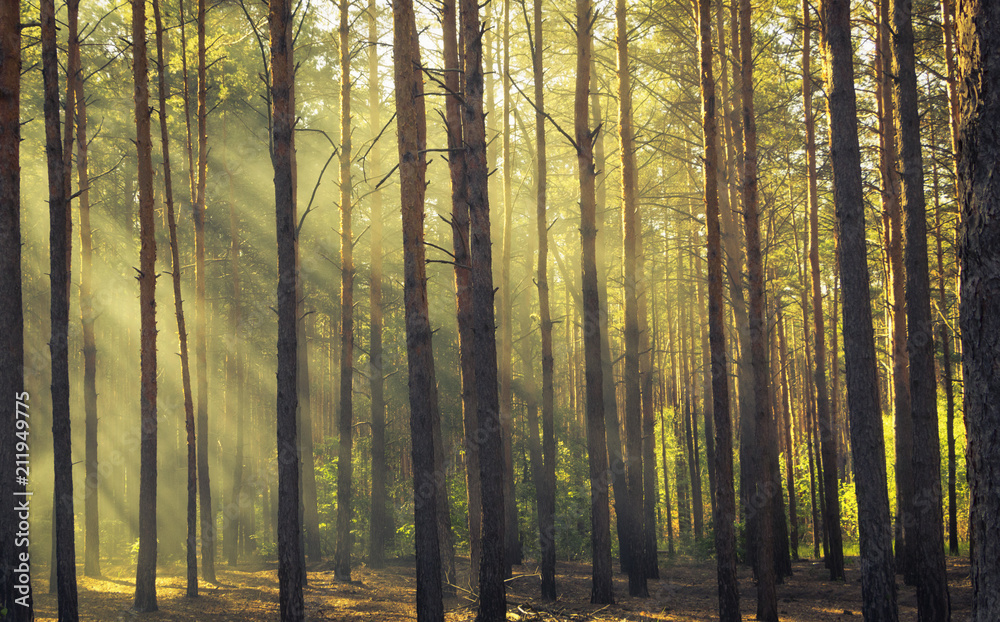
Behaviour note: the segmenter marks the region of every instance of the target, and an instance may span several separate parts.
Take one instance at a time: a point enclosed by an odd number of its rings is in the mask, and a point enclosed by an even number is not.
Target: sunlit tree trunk
[[[536,229],[538,238],[537,283],[539,303],[542,363],[542,460],[538,504],[541,557],[541,593],[543,599],[554,601],[557,597],[555,569],[556,563],[555,501],[556,471],[556,444],[554,426],[554,380],[553,327],[550,308],[548,273],[547,159],[544,110],[544,66],[543,62],[544,42],[542,0],[533,0],[534,37],[532,54],[534,79],[536,147]]]
[[[167,121],[167,87],[163,43],[164,28],[162,22],[159,0],[154,0],[153,5],[156,29],[159,112],[167,221],[170,241],[172,286],[178,335],[184,405],[187,458],[186,489],[186,514],[187,524],[186,547],[186,595],[192,597],[198,595],[197,564],[197,475],[194,413],[187,340],[188,336],[183,308],[181,285],[182,268],[180,262],[170,163],[169,136]],[[81,194],[81,230],[83,226],[84,194]],[[82,244],[86,253],[90,249],[89,239]],[[79,148],[83,150],[85,143],[81,134]],[[85,121],[81,108],[81,124]],[[89,238],[89,217],[88,213],[87,226]],[[80,188],[84,188],[82,174]],[[89,261],[84,260],[85,271]],[[78,95],[81,105],[84,99]]]
[[[945,563],[940,482],[940,461],[934,356],[933,324],[931,316],[926,213],[915,63],[911,0],[892,0],[892,56],[894,108],[893,115],[899,141],[896,164],[899,168],[902,185],[901,202],[905,220],[906,307],[908,331],[907,348],[910,359],[910,390],[913,419],[913,498],[914,546],[911,551],[917,576],[918,617],[922,620],[946,620],[951,617]]]
[[[830,157],[833,173],[833,189],[841,242],[840,265],[843,295],[843,314],[847,393],[858,509],[861,557],[862,609],[864,619],[893,622],[897,619],[896,594],[882,424],[877,385],[877,365],[872,318],[866,246],[864,205],[854,81],[849,0],[830,0],[822,6],[823,43],[826,66],[830,128]]]
[[[20,4],[16,2],[0,2],[0,323],[5,327],[0,333],[0,394],[19,403],[6,406],[0,415],[0,424],[12,434],[17,428],[18,413],[23,413],[30,419],[30,397],[24,390],[24,323],[22,291],[20,176],[20,97],[21,41]],[[27,547],[16,547],[17,516],[16,503],[7,503],[1,510],[3,519],[0,523],[0,601],[11,604],[21,595],[15,588],[13,559]],[[0,498],[11,499],[25,491],[26,485],[15,480],[17,444],[8,440],[0,444]],[[9,607],[9,618],[16,622],[28,622],[33,619],[33,600],[29,597],[26,605]]]
[[[593,9],[590,0],[576,0],[577,59],[574,114],[575,122],[575,137],[580,185],[582,264],[582,290],[585,356],[587,432],[591,503],[592,574],[591,602],[595,604],[613,603],[610,528],[610,514],[606,481],[608,448],[606,443],[600,331],[600,309],[596,263],[596,202],[595,193],[596,171],[594,167],[593,140],[600,127],[592,133],[589,126],[589,95],[591,65]]]
[[[715,479],[712,493],[715,498],[713,515],[719,598],[719,618],[721,622],[738,622],[740,618],[734,525],[736,512],[733,473],[732,434],[729,404],[728,365],[726,358],[723,298],[723,264],[717,181],[718,155],[717,125],[715,109],[715,87],[712,68],[711,0],[698,0],[697,22],[699,38],[700,81],[704,150],[704,183],[707,236],[709,342],[711,351],[712,412],[715,425]]]
[[[960,311],[963,347],[964,405],[967,421],[969,445],[968,454],[971,482],[973,542],[971,582],[973,590],[972,622],[986,622],[1000,617],[1000,480],[1000,444],[995,442],[1000,423],[1000,390],[996,370],[1000,362],[1000,317],[995,311],[1000,304],[1000,267],[1000,192],[995,171],[999,148],[996,137],[1000,134],[1000,104],[992,87],[1000,80],[993,55],[1000,44],[1000,5],[982,0],[960,0],[957,11],[958,51],[958,83],[963,86],[958,127],[959,165],[959,198],[963,226],[959,246],[961,266],[961,304]]]
[[[760,240],[758,196],[757,184],[758,175],[756,121],[754,110],[754,97],[751,10],[750,0],[740,0],[740,27],[742,111],[744,132],[743,210],[747,253],[749,304],[750,352],[744,354],[750,357],[753,370],[755,405],[754,413],[755,443],[766,452],[773,440],[769,397],[770,381],[766,355],[766,339],[767,329],[764,316],[764,292],[763,263]],[[760,454],[750,457],[755,464],[756,485],[750,498],[758,515],[756,571],[757,585],[757,618],[766,622],[777,622],[777,602],[775,590],[773,499],[775,485],[780,495],[780,482],[774,482],[766,456]]]
[[[215,517],[212,505],[208,451],[208,401],[207,336],[205,290],[205,216],[208,163],[207,128],[207,99],[205,23],[206,0],[198,0],[197,20],[198,60],[197,116],[198,132],[197,182],[194,206],[195,248],[195,346],[197,377],[197,433],[201,536],[202,571],[204,579],[212,584],[216,582],[214,563],[215,559]]]
[[[412,437],[413,483],[415,506],[417,582],[416,606],[418,621],[443,621],[440,554],[437,524],[437,496],[442,491],[435,481],[433,420],[438,406],[428,308],[423,230],[426,159],[426,125],[418,34],[411,0],[393,0],[395,89],[404,247],[404,292],[409,383],[410,425]],[[485,138],[480,107],[480,137]],[[486,177],[482,174],[482,188],[484,192]],[[502,557],[497,556],[496,563],[502,565]],[[479,145],[485,148],[485,139]],[[480,92],[482,75],[480,70]]]
[[[506,615],[504,515],[498,508],[504,508],[502,428],[498,390],[491,241],[485,118],[483,107],[483,48],[478,3],[474,0],[462,0],[460,4],[464,67],[464,85],[462,115],[465,144],[466,195],[470,216],[470,259],[472,282],[472,328],[477,409],[477,437],[480,453],[480,477],[482,485],[482,552],[479,580],[480,599],[478,618],[481,622],[503,621]]]
[[[351,134],[351,89],[349,35],[350,31],[349,0],[340,0],[339,48],[341,65],[341,111],[340,190],[341,237],[341,330],[340,395],[338,426],[339,441],[337,491],[337,540],[334,567],[336,578],[341,581],[350,581],[352,537],[351,528],[351,505],[353,470],[353,350],[354,344],[353,289],[354,273],[353,254],[351,176],[352,141]]]
[[[616,0],[616,40],[618,92],[618,125],[622,199],[624,300],[625,304],[624,333],[625,348],[624,371],[625,403],[624,414],[625,440],[625,459],[628,513],[621,515],[629,521],[625,525],[628,537],[621,545],[622,564],[629,576],[629,593],[633,596],[647,597],[645,560],[643,553],[644,540],[643,515],[642,458],[642,411],[640,377],[639,328],[637,255],[641,252],[636,231],[641,227],[637,210],[636,185],[637,181],[632,121],[632,104],[629,65],[626,5],[624,0]]]
[[[279,609],[281,622],[301,622],[304,618],[302,587],[304,569],[301,556],[301,526],[299,510],[299,459],[297,447],[297,412],[296,257],[296,220],[295,216],[292,136],[295,114],[292,93],[294,79],[291,10],[289,0],[272,0],[269,5],[271,71],[272,133],[278,261],[277,307],[278,317],[276,426],[277,430],[278,484],[277,530],[279,595]]]
[[[844,566],[839,504],[839,488],[837,476],[836,423],[830,411],[826,374],[826,337],[822,303],[819,260],[819,217],[816,164],[815,123],[812,109],[811,56],[811,17],[807,0],[803,0],[802,9],[803,20],[802,85],[805,122],[807,162],[808,170],[809,232],[809,257],[812,291],[812,310],[815,342],[814,363],[817,415],[820,433],[820,450],[822,454],[822,477],[826,501],[824,512],[828,541],[826,565],[830,571],[831,580],[844,579]]]
[[[383,350],[383,306],[382,302],[383,256],[383,222],[381,189],[373,188],[371,198],[370,352],[370,375],[372,438],[372,504],[369,565],[376,569],[384,565],[385,541],[389,524],[387,515],[386,408],[384,395]],[[368,165],[372,179],[379,181],[382,177],[381,148],[377,137],[381,129],[381,100],[377,45],[370,45],[369,50],[369,100],[370,130],[373,140],[368,157]],[[378,23],[379,9],[376,0],[369,0],[367,8],[370,42],[378,41]]]
[[[156,575],[157,550],[157,374],[155,285],[156,251],[153,178],[151,151],[151,109],[149,105],[145,5],[141,1],[132,4],[132,35],[134,98],[134,117],[136,129],[137,166],[139,201],[140,238],[141,243],[139,275],[141,332],[141,408],[139,518],[139,547],[133,608],[141,613],[157,610]],[[70,450],[68,446],[64,449],[68,458]]]

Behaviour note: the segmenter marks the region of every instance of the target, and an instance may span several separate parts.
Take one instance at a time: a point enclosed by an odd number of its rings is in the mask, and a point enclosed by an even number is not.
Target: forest
[[[1000,1],[974,0],[64,0],[0,0],[0,621],[232,620],[603,621],[1000,621],[1000,175]]]

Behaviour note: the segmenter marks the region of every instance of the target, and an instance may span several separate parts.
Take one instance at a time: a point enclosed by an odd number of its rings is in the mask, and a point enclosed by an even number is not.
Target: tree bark
[[[698,13],[700,76],[703,139],[705,148],[704,173],[705,208],[707,229],[708,307],[709,340],[711,352],[712,410],[715,427],[715,484],[713,492],[715,499],[713,518],[719,594],[719,618],[721,622],[736,622],[740,620],[738,581],[736,570],[735,513],[735,494],[733,476],[732,433],[729,406],[728,367],[726,356],[723,298],[722,250],[717,181],[718,153],[717,124],[715,110],[715,88],[712,67],[711,0],[699,0],[697,5]]]
[[[474,0],[462,0],[460,5],[465,67],[464,102],[462,114],[466,153],[465,187],[470,216],[470,256],[472,288],[472,329],[477,410],[477,440],[479,444],[482,511],[482,554],[479,579],[480,600],[477,618],[480,622],[496,622],[506,618],[504,522],[504,513],[496,510],[504,507],[503,466],[503,435],[497,383],[497,368],[488,178],[483,90],[482,35],[478,3]]]
[[[24,495],[26,484],[15,479],[19,449],[18,442],[23,442],[19,421],[30,421],[29,395],[24,389],[24,317],[23,313],[20,208],[20,98],[21,42],[20,3],[15,2],[0,3],[0,322],[5,328],[0,333],[0,394],[16,400],[15,408],[5,407],[0,415],[0,422],[4,429],[17,434],[17,442],[6,441],[0,445],[0,495],[5,500]],[[0,600],[7,605],[9,618],[16,622],[30,622],[33,618],[33,603],[30,593],[20,604],[14,600],[23,596],[15,588],[14,559],[28,553],[27,546],[15,546],[18,520],[17,502],[10,502],[1,510],[3,518],[0,530]]]
[[[354,345],[353,290],[354,277],[351,191],[352,187],[351,172],[352,141],[351,134],[351,91],[349,35],[349,0],[340,0],[339,44],[341,71],[341,111],[340,189],[341,239],[341,348],[340,371],[340,399],[338,425],[339,442],[337,488],[337,536],[334,566],[336,580],[349,582],[351,578],[351,504],[353,469],[353,349]]]
[[[291,8],[288,0],[271,0],[269,7],[271,70],[272,133],[278,260],[277,306],[278,316],[276,428],[278,464],[278,516],[277,533],[280,618],[282,622],[299,622],[304,619],[302,584],[304,572],[301,555],[301,524],[299,512],[299,459],[297,447],[297,377],[296,224],[294,196],[292,137],[295,114],[292,92],[294,80]]]
[[[163,28],[159,0],[154,0],[153,5],[156,29],[158,85],[160,128],[163,159],[165,198],[170,243],[172,284],[179,345],[185,418],[186,447],[187,451],[186,508],[187,529],[186,542],[186,595],[190,597],[198,596],[197,561],[197,473],[194,412],[187,341],[188,336],[183,308],[181,285],[182,268],[180,263],[170,163],[169,136],[167,121],[167,97],[166,68],[163,51]],[[84,194],[81,194],[81,230],[83,225]],[[81,135],[79,148],[83,149],[85,143]],[[85,253],[89,246],[89,239],[84,245]],[[89,218],[88,214],[87,227],[89,238]],[[81,188],[83,188],[83,179],[81,175]],[[89,261],[84,260],[85,269]]]
[[[394,0],[394,42],[393,49],[404,246],[404,290],[412,447],[415,524],[416,530],[417,587],[416,604],[418,621],[443,621],[440,554],[436,516],[439,487],[434,476],[433,421],[438,405],[428,309],[423,231],[426,160],[426,127],[418,34],[411,0]],[[502,564],[502,556],[495,560]]]
[[[896,105],[893,116],[899,139],[897,158],[902,184],[902,207],[905,217],[906,308],[908,329],[907,347],[910,365],[910,389],[913,417],[913,512],[914,534],[913,561],[917,575],[918,616],[920,620],[946,620],[950,618],[950,606],[945,565],[940,480],[940,451],[939,447],[933,333],[931,313],[923,166],[921,150],[911,0],[892,0],[892,44],[893,94]]]
[[[593,137],[600,132],[600,126],[591,133],[588,113],[592,44],[593,9],[590,0],[576,0],[577,59],[574,114],[575,122],[575,137],[580,185],[582,264],[582,291],[585,357],[587,433],[591,502],[592,574],[591,603],[606,604],[613,602],[610,530],[610,514],[607,489],[608,449],[605,434],[605,424],[600,331],[600,309],[596,263],[596,198],[595,193],[596,173],[593,156]]]
[[[993,52],[1000,43],[1000,6],[980,0],[960,0],[958,7],[958,84],[962,85],[958,136],[959,156],[959,198],[963,225],[959,246],[961,266],[961,321],[963,350],[964,404],[968,428],[973,538],[971,583],[973,587],[972,622],[982,622],[997,619],[1000,613],[1000,492],[1000,445],[997,441],[997,431],[1000,427],[1000,385],[996,371],[1000,358],[1000,318],[995,311],[1000,302],[1000,288],[998,284],[1000,237],[1000,189],[994,171],[1000,146],[996,138],[1000,129],[1000,100],[994,87],[1000,77]]]
[[[376,569],[384,566],[385,542],[389,523],[387,514],[386,409],[384,393],[383,350],[383,309],[382,298],[383,276],[383,223],[381,190],[376,187],[371,192],[370,343],[370,380],[372,436],[372,505],[370,542],[368,564]],[[370,130],[373,142],[369,152],[368,165],[372,179],[380,180],[382,176],[381,149],[378,138],[381,127],[381,96],[379,84],[378,45],[370,45],[369,50],[369,100]],[[379,9],[376,0],[369,0],[367,9],[370,41],[378,41],[378,23]]]
[[[631,86],[629,70],[627,12],[625,0],[616,0],[616,50],[617,56],[619,153],[620,157],[623,234],[624,322],[625,359],[624,366],[625,406],[624,410],[625,446],[624,464],[626,471],[628,512],[621,517],[630,521],[624,524],[629,537],[622,543],[622,564],[629,576],[629,595],[643,597],[648,596],[644,551],[644,525],[642,471],[642,410],[640,376],[640,344],[637,257],[641,251],[636,231],[641,227],[637,211],[635,150],[633,136]]]
[[[892,549],[892,536],[886,480],[885,452],[877,385],[876,356],[869,289],[863,193],[851,40],[849,0],[829,0],[823,7],[822,21],[825,27],[823,41],[828,78],[831,154],[834,197],[841,241],[840,270],[842,280],[846,379],[858,508],[861,555],[862,611],[865,619],[892,622],[898,619]]]
[[[155,272],[156,250],[152,160],[151,153],[151,110],[149,106],[145,5],[141,2],[134,2],[132,8],[132,38],[134,93],[134,116],[136,128],[137,165],[141,249],[139,275],[141,331],[141,422],[139,514],[139,549],[137,562],[135,595],[133,608],[140,612],[157,611],[156,577],[157,547],[157,378],[155,294],[156,276]],[[69,446],[65,448],[68,460]]]
[[[543,62],[544,42],[542,0],[533,0],[534,40],[532,54],[534,79],[536,152],[536,228],[538,239],[537,285],[539,301],[542,365],[542,461],[538,504],[541,559],[541,593],[543,599],[554,601],[557,597],[555,569],[556,565],[555,530],[556,443],[554,428],[554,379],[553,326],[550,309],[548,275],[547,162],[544,108],[544,66]]]

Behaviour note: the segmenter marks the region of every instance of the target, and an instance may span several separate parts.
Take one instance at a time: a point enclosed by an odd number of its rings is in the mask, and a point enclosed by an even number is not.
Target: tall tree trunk
[[[141,2],[134,2],[132,8],[132,35],[134,98],[134,115],[136,130],[137,166],[141,250],[139,274],[141,333],[141,421],[139,513],[139,548],[136,573],[136,585],[133,609],[140,612],[157,611],[156,576],[157,550],[157,378],[155,275],[156,251],[153,178],[151,150],[151,109],[149,105],[146,26],[145,4]],[[68,444],[65,451],[68,460],[70,449]],[[65,565],[60,563],[60,573]]]
[[[351,552],[352,544],[351,521],[351,503],[353,468],[353,349],[354,345],[353,290],[354,277],[351,192],[352,188],[351,171],[352,144],[351,133],[351,95],[349,31],[349,0],[340,0],[339,48],[341,65],[341,133],[340,169],[341,259],[341,348],[340,371],[340,399],[338,425],[339,442],[337,488],[337,527],[336,558],[334,563],[335,577],[341,581],[351,581]]]
[[[48,168],[50,231],[50,329],[52,416],[54,467],[54,538],[59,619],[73,621],[78,619],[75,555],[69,398],[68,330],[71,248],[71,222],[67,166],[64,160],[64,147],[60,141],[59,80],[55,11],[52,0],[43,0],[40,5],[46,148]],[[72,117],[74,105],[70,102],[67,111],[67,137],[72,140]]]
[[[832,580],[844,579],[844,566],[839,504],[839,488],[837,476],[836,422],[830,410],[826,376],[826,344],[820,278],[819,255],[819,216],[816,165],[816,153],[814,119],[812,109],[811,58],[811,19],[808,0],[803,0],[802,6],[803,22],[803,50],[802,59],[803,81],[803,103],[805,115],[806,145],[808,167],[809,233],[809,257],[812,291],[812,308],[815,342],[814,355],[817,416],[819,424],[822,459],[822,476],[826,502],[824,511],[828,540],[827,566]]]
[[[482,554],[479,579],[480,595],[478,619],[482,622],[493,622],[506,619],[504,513],[496,510],[504,507],[503,468],[503,441],[497,381],[496,339],[494,325],[494,302],[485,121],[483,106],[483,83],[482,40],[478,3],[474,0],[462,0],[460,4],[462,38],[464,42],[465,80],[462,114],[466,153],[466,197],[470,214],[470,257],[472,284],[472,327],[475,383],[477,396],[477,436],[480,458],[480,477],[482,485]]]
[[[594,167],[593,148],[594,137],[601,128],[590,131],[588,110],[591,64],[593,12],[590,0],[576,0],[577,59],[574,114],[575,122],[575,138],[580,186],[582,263],[582,291],[585,357],[587,433],[591,504],[592,576],[591,603],[606,604],[613,602],[610,530],[610,514],[606,481],[608,448],[606,443],[600,331],[600,309],[596,263],[596,199],[595,194],[596,172]]]
[[[958,138],[959,154],[959,198],[963,225],[959,246],[961,265],[961,321],[963,350],[964,400],[969,442],[968,454],[971,485],[972,559],[971,583],[973,587],[972,622],[985,622],[1000,617],[1000,503],[1000,445],[996,441],[996,432],[1000,427],[1000,390],[996,370],[1000,362],[1000,316],[994,311],[1000,303],[1000,288],[997,280],[1000,242],[1000,191],[994,171],[998,152],[997,136],[1000,131],[1000,103],[992,87],[999,79],[996,62],[988,57],[1000,44],[1000,5],[980,0],[959,0],[957,25],[959,56],[958,84],[963,84]]]
[[[840,267],[844,300],[844,339],[847,391],[858,507],[861,556],[862,612],[865,619],[892,622],[898,619],[884,445],[877,385],[876,356],[869,289],[864,210],[850,24],[850,0],[830,0],[823,5],[822,21],[825,27],[823,41],[828,76],[831,158],[834,196],[841,242]]]
[[[907,349],[910,357],[910,390],[913,418],[913,510],[915,545],[912,550],[917,577],[918,617],[922,620],[946,620],[950,618],[950,606],[945,565],[940,480],[940,467],[933,332],[931,313],[923,166],[921,151],[913,30],[911,14],[912,0],[892,0],[892,44],[893,94],[896,105],[893,116],[899,139],[897,164],[902,182],[902,207],[905,217],[906,308],[908,329]]]
[[[24,389],[24,318],[23,313],[20,208],[20,98],[21,42],[20,4],[16,2],[0,3],[0,322],[5,328],[0,333],[0,394],[16,401],[15,408],[5,407],[0,415],[0,422],[4,430],[17,431],[20,421],[30,421],[29,395]],[[20,499],[4,505],[0,530],[0,600],[7,605],[9,618],[16,622],[30,622],[33,618],[33,603],[29,589],[26,595],[16,588],[14,560],[28,553],[27,546],[19,546],[16,538]],[[18,433],[16,442],[6,441],[0,444],[0,497],[10,499],[25,496],[26,482],[16,479],[18,442],[25,442]]]
[[[774,305],[777,311],[776,326],[778,334],[781,397],[780,401],[782,417],[781,422],[784,440],[786,468],[786,486],[788,493],[788,499],[790,531],[790,553],[792,561],[799,561],[799,544],[797,498],[795,479],[795,449],[792,438],[792,410],[788,376],[789,360],[782,301],[780,295]]]
[[[295,215],[292,137],[295,114],[292,92],[294,82],[291,8],[288,0],[271,0],[269,7],[271,70],[272,133],[278,260],[277,306],[278,316],[276,428],[278,465],[277,543],[278,549],[279,607],[281,622],[299,622],[304,619],[302,588],[304,569],[301,556],[301,524],[299,512],[299,467],[297,423],[297,382],[296,219]]]
[[[764,290],[763,267],[760,239],[757,182],[758,176],[756,122],[754,111],[754,101],[751,8],[749,0],[740,0],[740,30],[742,109],[744,136],[743,206],[747,254],[749,305],[749,322],[751,341],[750,357],[753,370],[755,407],[754,411],[755,443],[766,451],[773,441],[769,393],[770,381],[766,355],[766,327],[764,315]],[[753,510],[758,514],[757,528],[758,540],[756,563],[757,591],[757,618],[766,622],[777,622],[777,602],[775,589],[773,495],[780,494],[780,482],[773,482],[769,462],[766,455],[758,455],[752,458],[756,475]]]
[[[512,413],[513,397],[512,387],[513,375],[513,334],[512,330],[511,251],[513,216],[511,126],[510,29],[510,0],[503,0],[503,14],[502,69],[503,108],[502,113],[503,200],[504,212],[500,283],[498,287],[501,297],[499,309],[501,331],[500,372],[500,412],[503,442],[505,553],[505,576],[511,577],[511,565],[520,565],[522,560],[515,493],[512,445],[513,417]]]
[[[186,539],[186,596],[193,597],[198,595],[197,564],[197,474],[194,412],[187,341],[188,336],[183,308],[181,285],[181,268],[174,206],[167,119],[167,96],[166,69],[163,50],[163,28],[159,0],[154,0],[153,7],[156,27],[158,86],[161,145],[163,157],[165,196],[171,256],[171,271],[175,313],[178,334],[184,405],[187,458],[186,501],[187,532]],[[81,227],[83,230],[83,221],[84,194],[81,194]],[[84,244],[84,250],[89,249],[89,238]],[[86,227],[89,235],[89,214]],[[80,148],[85,144],[81,135]],[[83,179],[81,175],[81,188],[83,188]],[[85,269],[89,261],[84,260]]]
[[[957,492],[956,443],[954,427],[955,411],[953,383],[951,337],[948,324],[949,310],[945,273],[943,242],[944,232],[942,222],[943,208],[940,203],[938,166],[936,159],[932,159],[932,169],[935,212],[936,248],[938,287],[939,292],[940,336],[942,352],[941,374],[946,398],[946,432],[948,456],[948,548],[951,555],[959,555],[959,543],[957,513]]]
[[[409,379],[410,425],[412,436],[413,483],[415,500],[417,575],[417,620],[438,622],[443,620],[440,553],[437,524],[437,495],[441,492],[434,476],[433,421],[438,405],[428,309],[423,231],[426,160],[426,126],[418,34],[411,0],[393,0],[395,88],[404,244],[404,291]],[[502,557],[497,556],[496,562],[502,563]]]
[[[476,439],[477,423],[476,411],[475,366],[473,350],[471,269],[469,249],[469,209],[466,199],[466,155],[463,139],[461,100],[460,94],[463,88],[462,62],[460,56],[461,42],[456,22],[458,10],[455,0],[446,0],[443,5],[444,58],[446,67],[445,84],[451,94],[446,97],[446,116],[448,135],[449,163],[452,186],[452,237],[455,263],[456,303],[459,339],[467,494],[468,522],[470,545],[470,587],[479,577],[481,551],[482,507],[479,459],[479,444]]]
[[[84,366],[85,452],[86,473],[85,486],[85,575],[95,577],[100,577],[100,544],[98,502],[97,416],[96,367],[96,347],[94,337],[94,319],[92,293],[92,243],[90,216],[88,157],[86,113],[78,31],[78,2],[66,5],[73,11],[69,16],[70,32],[67,89],[72,91],[72,99],[67,97],[67,106],[76,105],[77,165],[81,231],[81,270],[80,295]],[[72,154],[72,142],[68,136],[74,125],[67,123],[65,144],[68,153]],[[64,153],[68,167],[72,159]],[[66,169],[67,179],[72,173],[71,168]]]
[[[544,68],[543,60],[544,44],[542,0],[533,0],[534,37],[532,54],[534,79],[536,147],[536,228],[538,239],[537,287],[539,299],[542,364],[542,446],[541,489],[538,493],[538,504],[541,559],[541,593],[543,599],[554,601],[557,597],[555,568],[556,564],[555,498],[557,449],[554,428],[554,379],[553,326],[550,309],[548,277],[547,159],[544,110]]]
[[[642,463],[642,411],[640,377],[640,351],[638,296],[637,255],[641,252],[636,231],[641,227],[637,211],[635,150],[633,137],[631,88],[629,68],[627,15],[625,0],[616,0],[616,49],[617,55],[619,152],[621,165],[623,241],[623,265],[625,320],[624,333],[625,349],[624,372],[625,400],[624,418],[625,436],[625,460],[628,513],[624,515],[629,521],[625,526],[628,531],[628,539],[622,543],[622,564],[629,576],[629,595],[644,597],[648,595],[644,554]]]
[[[230,501],[224,513],[224,544],[227,549],[227,559],[230,566],[234,566],[238,563],[240,535],[243,529],[242,490],[244,484],[245,416],[245,374],[241,342],[243,337],[242,314],[242,288],[239,259],[241,254],[240,231],[233,193],[233,174],[228,161],[227,125],[228,115],[223,118],[223,166],[228,180],[228,201],[230,244],[229,248],[232,291],[229,314],[229,342],[227,354],[227,375],[226,400],[227,419],[236,425],[235,453]]]
[[[380,568],[384,564],[385,540],[389,524],[387,513],[386,409],[384,393],[383,352],[382,334],[383,330],[382,280],[383,276],[383,223],[381,190],[376,187],[371,192],[370,345],[370,380],[372,436],[372,500],[370,545],[368,564],[374,568]],[[370,45],[369,50],[369,100],[370,130],[373,142],[370,149],[368,165],[372,179],[380,180],[382,175],[381,152],[378,135],[381,129],[381,96],[379,84],[378,45]],[[370,41],[378,41],[378,21],[379,9],[376,0],[369,0],[367,9]]]
[[[882,210],[888,224],[886,232],[891,298],[890,306],[892,345],[893,393],[894,398],[897,510],[895,518],[895,529],[897,570],[903,572],[907,583],[913,583],[916,569],[910,561],[912,540],[908,535],[910,528],[906,519],[912,512],[910,505],[913,496],[912,461],[912,417],[910,395],[909,355],[906,348],[907,332],[905,305],[905,272],[903,264],[902,219],[900,208],[900,178],[896,164],[897,144],[896,129],[893,124],[892,76],[890,43],[889,0],[880,0],[876,48],[876,90],[879,125],[881,193]]]
[[[704,175],[705,208],[707,228],[708,306],[709,341],[711,350],[712,410],[715,426],[715,479],[713,492],[715,499],[713,518],[719,594],[719,618],[721,622],[738,622],[740,618],[734,525],[736,512],[733,473],[732,434],[729,406],[728,367],[726,356],[723,298],[722,250],[717,181],[718,153],[717,124],[715,110],[715,87],[712,69],[711,0],[699,0],[697,20],[699,36],[700,84],[701,93],[703,138],[705,151]]]
[[[196,197],[194,204],[195,244],[195,345],[197,369],[197,441],[201,536],[202,572],[204,579],[215,584],[215,517],[212,505],[208,452],[208,401],[207,336],[205,292],[206,283],[205,246],[204,232],[208,162],[207,129],[207,99],[205,24],[206,0],[198,0],[197,21],[198,57],[197,119],[198,123],[198,157]]]

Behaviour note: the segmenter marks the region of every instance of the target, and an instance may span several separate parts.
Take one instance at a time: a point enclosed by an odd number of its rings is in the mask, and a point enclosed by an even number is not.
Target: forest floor
[[[649,599],[627,597],[627,576],[615,574],[616,604],[609,606],[589,605],[590,563],[559,562],[557,580],[560,598],[553,604],[538,600],[538,576],[534,564],[518,567],[508,584],[509,622],[653,621],[695,622],[717,619],[715,562],[678,559],[661,565],[661,579],[649,581]],[[133,594],[134,567],[106,567],[102,580],[78,576],[80,620],[101,622],[140,621],[213,622],[276,622],[278,591],[275,564],[245,564],[232,569],[219,563],[217,585],[202,584],[198,599],[185,598],[183,567],[161,568],[157,580],[159,612],[139,615],[130,610]],[[399,560],[378,571],[362,566],[354,569],[351,583],[336,582],[330,565],[309,566],[309,585],[304,592],[308,621],[387,620],[414,620],[415,582],[412,561]],[[794,575],[778,587],[780,620],[794,622],[860,621],[860,580],[856,558],[848,558],[847,582],[831,582],[821,561],[805,560],[794,563]],[[964,620],[971,610],[971,592],[968,559],[953,557],[947,559],[953,619]],[[475,616],[475,606],[462,589],[445,601],[447,622],[471,622]],[[739,569],[742,614],[745,621],[753,620],[756,600],[749,569],[743,565]],[[36,620],[56,620],[56,596],[38,589],[44,581],[37,581],[35,594]],[[916,589],[903,585],[899,577],[900,622],[916,621]],[[458,566],[463,578],[468,574],[468,561]]]

